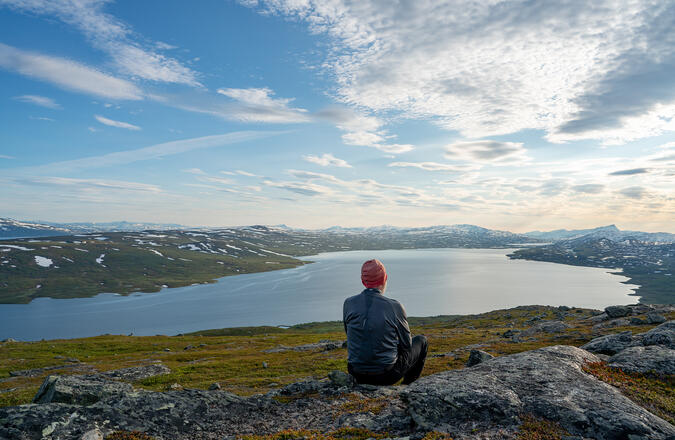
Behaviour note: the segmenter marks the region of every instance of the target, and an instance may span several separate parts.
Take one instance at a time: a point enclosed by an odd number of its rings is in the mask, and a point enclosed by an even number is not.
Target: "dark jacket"
[[[411,336],[404,308],[398,301],[385,297],[376,289],[366,289],[361,293],[346,299],[343,308],[343,321],[348,343],[348,362],[356,372],[365,373],[378,373],[390,369],[400,356],[399,364],[404,368],[408,367],[411,345]]]

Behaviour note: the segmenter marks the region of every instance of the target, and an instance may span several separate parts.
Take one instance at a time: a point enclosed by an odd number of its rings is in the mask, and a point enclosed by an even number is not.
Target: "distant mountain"
[[[0,239],[44,237],[77,234],[103,232],[136,232],[146,230],[166,230],[170,229],[175,230],[186,229],[185,226],[174,224],[127,222],[128,221],[96,223],[87,222],[77,223],[62,223],[31,221],[20,221],[9,218],[0,218]]]
[[[614,225],[609,225],[592,229],[572,230],[561,229],[547,232],[537,231],[528,232],[524,234],[529,237],[536,238],[541,240],[554,242],[564,240],[573,240],[581,238],[590,239],[597,239],[604,238],[614,241],[631,240],[629,239],[638,240],[647,243],[675,243],[675,234],[662,232],[652,233],[636,231],[622,231]]]
[[[68,229],[49,225],[30,222],[23,222],[8,218],[0,218],[0,239],[22,238],[55,236],[69,234],[72,232]]]

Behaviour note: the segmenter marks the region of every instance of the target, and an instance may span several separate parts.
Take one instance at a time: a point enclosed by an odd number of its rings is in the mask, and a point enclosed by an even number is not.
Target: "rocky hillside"
[[[338,323],[319,323],[287,329],[258,328],[213,330],[185,336],[144,338],[107,336],[78,340],[20,343],[6,340],[1,347],[0,396],[14,395],[15,403],[33,399],[33,404],[0,408],[0,438],[19,439],[57,438],[94,439],[106,438],[219,439],[227,438],[282,439],[450,438],[553,439],[673,439],[675,430],[675,319],[675,306],[609,306],[604,312],[573,308],[523,307],[478,315],[411,319],[414,332],[428,335],[431,350],[423,378],[409,386],[378,387],[357,385],[344,372],[345,356]]]

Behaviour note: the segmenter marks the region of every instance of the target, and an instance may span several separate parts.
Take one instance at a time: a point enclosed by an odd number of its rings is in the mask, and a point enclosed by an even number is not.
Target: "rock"
[[[648,324],[647,320],[641,318],[635,317],[631,317],[630,322],[631,325],[643,325]]]
[[[267,367],[268,369],[268,363],[265,361],[262,362],[262,367],[266,369]]]
[[[338,387],[353,387],[356,383],[352,376],[342,371],[337,370],[333,370],[327,375],[332,384]]]
[[[119,382],[105,381],[102,377],[95,375],[85,376],[73,375],[71,376],[48,376],[42,384],[34,398],[32,403],[63,403],[81,405],[90,405],[104,398],[125,395],[134,391],[130,384]]]
[[[216,383],[211,384],[208,389],[211,390],[219,390],[221,389],[221,385],[220,384],[216,382]]]
[[[609,318],[618,318],[627,316],[631,314],[631,308],[628,306],[618,305],[613,306],[605,307],[605,312]]]
[[[190,350],[194,349],[194,346],[190,345],[186,345],[188,346],[184,347],[184,350]]]
[[[638,346],[636,347],[630,347],[612,356],[608,361],[609,366],[615,368],[619,368],[624,371],[630,372],[645,373],[653,372],[659,374],[675,374],[675,350],[659,345],[654,345],[645,347]]]
[[[171,370],[166,366],[162,364],[151,364],[153,365],[148,365],[121,369],[108,371],[100,374],[108,379],[128,381],[131,382],[137,381],[156,376],[171,373]]]
[[[207,346],[207,345],[206,343],[202,343],[197,346],[200,348],[202,348]]]
[[[3,340],[0,342],[7,343],[14,343],[19,342],[15,339],[11,338],[8,338]]]
[[[475,350],[471,350],[468,360],[465,367],[471,367],[477,365],[486,361],[490,359],[494,358],[494,356],[484,351],[480,350]]]
[[[13,377],[35,377],[43,375],[46,371],[62,370],[77,371],[84,372],[89,371],[94,372],[93,368],[89,365],[73,364],[50,366],[39,368],[24,370],[18,370],[10,371],[9,375]]]
[[[167,387],[167,390],[171,390],[174,391],[179,390],[183,390],[183,386],[178,383],[173,383]]]
[[[165,352],[170,352],[171,350],[171,349],[167,347],[165,348],[164,349]]]
[[[595,353],[599,353],[613,355],[631,346],[641,345],[641,338],[638,336],[633,336],[631,331],[626,331],[616,334],[608,335],[596,338],[581,347],[583,349]]]
[[[513,338],[518,336],[521,332],[520,330],[506,330],[502,335],[502,337],[507,338]]]
[[[628,434],[642,435],[646,438],[662,439],[675,434],[675,427],[637,405],[614,388],[585,373],[581,368],[587,362],[598,362],[597,357],[581,349],[567,346],[555,346],[497,358],[469,369],[443,372],[421,378],[401,392],[414,422],[424,430],[444,432],[463,432],[469,425],[479,432],[496,426],[505,427],[518,425],[520,414],[530,414],[559,423],[570,434],[599,439],[616,439],[627,438]]]
[[[264,350],[262,351],[268,353],[273,353],[289,351],[328,351],[337,349],[342,348],[346,348],[347,341],[342,341],[322,340],[316,343],[311,343],[293,347],[284,346],[280,346]]]
[[[104,440],[103,433],[97,428],[91,430],[84,433],[80,438],[80,440]]]
[[[528,329],[524,330],[521,335],[528,337],[540,332],[547,333],[559,333],[571,327],[570,325],[564,322],[560,321],[543,321]]]
[[[79,363],[80,361],[79,359],[75,358],[66,358],[65,361],[68,362],[75,363]]]
[[[626,318],[617,318],[619,319],[614,319],[602,322],[594,325],[593,327],[594,329],[615,328],[613,327],[627,326],[631,325],[631,321]]]
[[[593,323],[596,324],[609,319],[609,316],[605,313],[604,312],[599,314],[591,316],[588,320]]]
[[[559,311],[566,312],[571,310],[571,308],[567,306],[562,305],[564,306],[559,306],[558,309]]]
[[[642,335],[643,345],[647,346],[652,345],[662,345],[675,350],[675,320],[664,323],[650,330]]]
[[[660,324],[666,322],[666,318],[664,316],[657,313],[648,313],[647,316],[647,322],[650,324]]]

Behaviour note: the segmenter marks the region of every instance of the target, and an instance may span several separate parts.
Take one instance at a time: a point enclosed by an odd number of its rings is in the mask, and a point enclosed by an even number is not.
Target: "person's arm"
[[[396,304],[399,306],[395,308],[396,316],[396,323],[398,338],[398,354],[402,359],[402,365],[406,368],[408,368],[412,344],[412,338],[407,319],[407,316],[404,307],[400,304]]]
[[[343,323],[345,334],[347,334],[347,322],[346,324],[347,316],[347,312],[346,307],[347,303],[346,300],[343,304]]]

